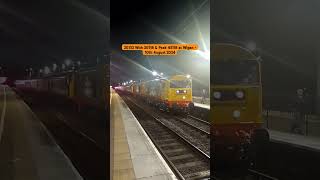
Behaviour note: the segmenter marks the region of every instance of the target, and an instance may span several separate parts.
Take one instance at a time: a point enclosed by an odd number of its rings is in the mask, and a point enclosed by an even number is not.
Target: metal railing
[[[297,133],[306,136],[310,135],[310,130],[313,124],[315,124],[320,123],[320,117],[316,115],[308,113],[304,113],[292,111],[277,111],[273,110],[265,109],[263,113],[264,117],[265,124],[268,129],[272,129],[275,127],[270,126],[270,123],[276,123],[270,121],[277,121],[275,122],[283,121],[287,120],[287,125],[293,134],[298,132],[294,132],[293,128],[295,128],[292,126],[297,126],[296,128],[301,130]],[[320,127],[319,125],[319,129],[320,131]]]

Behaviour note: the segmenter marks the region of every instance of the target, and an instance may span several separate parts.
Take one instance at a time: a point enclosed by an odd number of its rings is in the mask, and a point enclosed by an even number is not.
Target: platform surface
[[[177,179],[173,173],[159,153],[135,117],[125,103],[118,94],[111,90],[111,114],[113,138],[112,151],[113,155],[112,159],[113,171],[112,170],[113,180],[127,180],[131,179],[152,180],[172,180]]]
[[[198,107],[206,109],[210,109],[210,105],[206,104],[203,104],[194,102],[194,104],[197,108]]]
[[[0,86],[0,111],[1,115],[0,122],[0,179],[3,180],[60,180],[82,180],[82,178],[74,167],[71,162],[56,143],[52,136],[41,122],[24,102],[16,96],[16,95],[8,86]]]
[[[314,137],[305,136],[301,135],[283,132],[271,130],[267,130],[269,131],[271,141],[275,141],[274,142],[287,144],[292,146],[310,150],[315,151],[319,151],[320,153],[320,138]]]

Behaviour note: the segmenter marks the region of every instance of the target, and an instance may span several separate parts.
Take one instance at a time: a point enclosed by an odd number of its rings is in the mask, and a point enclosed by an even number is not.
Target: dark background
[[[211,42],[229,42],[241,45],[245,47],[253,43],[256,45],[256,53],[263,59],[262,66],[263,92],[266,98],[264,102],[271,104],[280,104],[284,107],[291,102],[298,88],[307,88],[308,93],[312,95],[311,101],[315,101],[316,91],[316,67],[319,60],[320,38],[320,23],[319,19],[320,15],[320,2],[313,0],[306,1],[290,0],[275,1],[277,0],[259,1],[251,0],[233,1],[229,0],[225,1],[219,0],[215,0],[211,5],[211,23],[212,37]],[[267,102],[273,98],[273,102]]]
[[[30,67],[37,71],[45,66],[52,67],[53,62],[60,66],[66,58],[76,59],[84,62],[89,61],[94,61],[97,56],[105,55],[108,44],[107,36],[109,29],[109,0],[56,0],[34,1],[36,0],[21,1],[4,0],[0,2],[0,66],[4,68],[4,73],[12,78],[23,78],[25,75],[25,69]]]

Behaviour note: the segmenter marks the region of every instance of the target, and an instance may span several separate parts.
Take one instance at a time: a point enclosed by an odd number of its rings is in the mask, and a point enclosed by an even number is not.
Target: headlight
[[[184,90],[184,94],[185,93],[188,91]]]
[[[235,118],[239,118],[241,113],[240,112],[239,110],[234,110],[233,113],[233,117]]]
[[[184,96],[181,98],[186,99],[186,97]]]
[[[178,95],[179,91],[179,90],[177,90],[176,92]]]
[[[213,93],[213,97],[216,99],[220,99],[221,97],[221,92],[216,92],[218,91],[214,92]]]
[[[242,99],[244,96],[244,92],[242,91],[237,91],[235,94],[237,98]]]

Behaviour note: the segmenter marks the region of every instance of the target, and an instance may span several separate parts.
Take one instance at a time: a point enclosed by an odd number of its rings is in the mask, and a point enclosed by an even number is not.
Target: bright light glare
[[[185,76],[188,78],[190,78],[192,76],[188,74],[188,75]]]
[[[210,51],[206,51],[196,50],[196,53],[202,57],[207,60],[210,60]]]
[[[155,71],[153,71],[152,74],[154,76],[158,75],[159,74]]]

